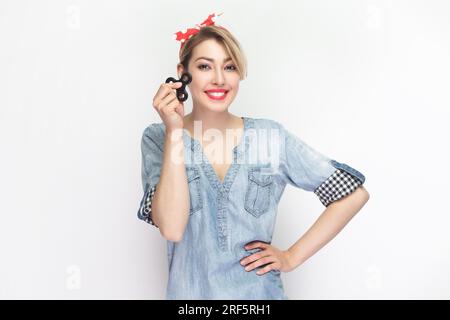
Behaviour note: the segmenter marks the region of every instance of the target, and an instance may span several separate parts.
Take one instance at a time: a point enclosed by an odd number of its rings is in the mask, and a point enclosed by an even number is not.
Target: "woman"
[[[142,179],[144,193],[138,214],[139,218],[156,226],[167,240],[169,275],[166,299],[288,299],[284,292],[280,274],[295,269],[332,239],[362,207],[368,201],[369,195],[362,185],[366,177],[352,167],[329,158],[313,149],[274,120],[242,117],[231,114],[228,110],[238,92],[240,81],[246,76],[246,61],[240,45],[229,31],[214,24],[214,13],[200,25],[177,35],[181,43],[178,76],[187,71],[193,76],[189,88],[193,102],[193,112],[185,116],[183,103],[176,98],[175,90],[181,86],[180,82],[161,85],[153,100],[153,105],[163,122],[152,124],[145,129],[142,139]],[[315,192],[326,208],[315,224],[294,244],[286,251],[271,245],[278,204],[287,183],[302,189]]]

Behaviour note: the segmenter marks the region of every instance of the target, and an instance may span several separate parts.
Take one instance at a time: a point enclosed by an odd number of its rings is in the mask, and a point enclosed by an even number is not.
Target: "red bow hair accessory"
[[[179,31],[175,33],[175,40],[180,41],[181,45],[180,49],[181,49],[187,40],[200,31],[200,28],[206,26],[215,25],[216,18],[224,13],[217,14],[215,13],[211,13],[201,24],[196,24],[194,28],[190,28]],[[224,29],[226,28],[221,27]]]

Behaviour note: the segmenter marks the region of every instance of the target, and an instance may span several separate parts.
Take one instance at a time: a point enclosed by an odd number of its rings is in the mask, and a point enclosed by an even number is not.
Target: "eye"
[[[237,70],[236,66],[232,65],[229,65],[225,68],[228,70],[233,71]]]
[[[202,64],[197,67],[201,70],[207,70],[205,69],[210,67],[206,64]]]

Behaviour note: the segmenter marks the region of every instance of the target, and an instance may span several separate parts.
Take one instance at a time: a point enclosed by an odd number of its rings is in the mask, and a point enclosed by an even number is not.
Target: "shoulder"
[[[283,143],[286,138],[290,133],[279,121],[273,119],[265,118],[247,118],[249,123],[247,127],[253,129],[255,135],[265,137],[270,137],[270,139],[278,139],[278,143]]]
[[[284,129],[283,125],[279,122],[275,120],[267,118],[256,118],[246,117],[250,125],[248,126],[257,129],[280,129],[280,130]]]
[[[164,123],[160,122],[161,123],[152,123],[145,128],[142,135],[144,137],[150,138],[154,140],[164,139],[165,128],[164,127]]]

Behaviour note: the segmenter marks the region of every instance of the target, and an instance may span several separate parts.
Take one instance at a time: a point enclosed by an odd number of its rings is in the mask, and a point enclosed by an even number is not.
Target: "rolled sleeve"
[[[322,204],[326,206],[350,194],[363,184],[365,180],[364,175],[355,169],[344,163],[342,163],[330,158],[317,150],[313,148],[304,141],[284,128],[281,129],[284,143],[284,152],[282,152],[281,167],[281,172],[286,182],[298,188],[313,192],[318,196]]]
[[[333,202],[338,200],[352,193],[360,186],[364,183],[365,177],[358,171],[352,168],[345,164],[338,162],[332,159],[330,163],[336,168],[333,174],[322,183],[314,192],[317,195],[324,206],[327,206]]]
[[[143,195],[139,206],[138,215],[137,213],[138,218],[158,228],[158,226],[154,224],[152,217],[151,206],[158,182],[159,182],[163,158],[163,149],[158,145],[155,132],[158,129],[153,125],[151,125],[144,130],[141,141],[141,149],[142,157],[141,174],[143,190]]]

